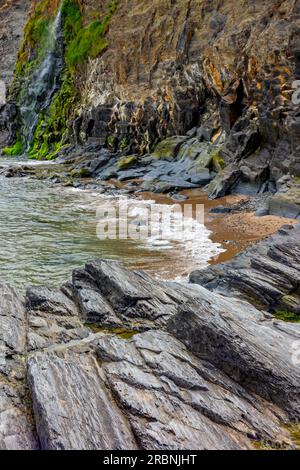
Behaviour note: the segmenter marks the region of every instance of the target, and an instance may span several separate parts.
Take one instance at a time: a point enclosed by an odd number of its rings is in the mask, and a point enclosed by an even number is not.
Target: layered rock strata
[[[7,449],[251,449],[260,444],[273,446],[294,447],[285,424],[300,421],[300,369],[293,362],[294,343],[300,340],[300,327],[278,321],[244,301],[212,293],[203,287],[156,281],[143,272],[128,272],[119,263],[97,260],[75,271],[70,282],[58,289],[29,288],[24,299],[8,286],[1,286],[0,327],[2,350],[1,359],[1,414],[0,447]]]

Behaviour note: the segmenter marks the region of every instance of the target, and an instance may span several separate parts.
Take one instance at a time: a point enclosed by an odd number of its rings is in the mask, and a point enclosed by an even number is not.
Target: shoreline
[[[19,443],[18,436],[10,443],[14,448],[41,449],[71,448],[104,449],[108,438],[110,447],[139,449],[150,448],[162,449],[173,448],[175,441],[180,448],[241,450],[263,448],[266,444],[272,448],[295,449],[299,445],[293,436],[298,433],[299,411],[299,371],[291,361],[290,353],[296,337],[300,335],[299,326],[279,321],[265,309],[261,310],[252,302],[239,297],[239,290],[228,296],[200,283],[209,280],[211,266],[204,270],[204,279],[194,277],[189,284],[158,280],[144,272],[126,269],[118,262],[96,259],[73,271],[70,281],[57,288],[41,287],[27,288],[25,298],[8,285],[0,300],[5,306],[3,319],[19,341],[12,343],[4,328],[7,388],[3,393],[8,407],[18,413],[18,424],[24,438]],[[245,198],[231,196],[211,202],[203,192],[177,193],[175,200],[162,194],[138,193],[133,196],[168,203],[205,203],[207,228],[215,226],[219,229],[212,235],[225,243],[243,229],[242,237],[224,257],[233,256],[234,249],[241,250],[242,244],[249,245],[273,232],[277,226],[286,225],[290,219],[257,217],[248,209],[238,210],[245,205]],[[277,238],[298,241],[299,228],[290,228],[260,244],[267,250],[277,245]],[[221,205],[231,208],[230,214],[212,214],[208,211]],[[14,387],[16,369],[19,382],[16,401],[12,402],[10,388]],[[107,415],[122,428],[122,434],[107,425]],[[97,191],[95,185],[86,181],[87,185],[78,185],[77,190]],[[282,268],[279,281],[285,290],[286,284],[284,266],[279,258]],[[102,189],[106,186],[108,193],[116,194],[111,183],[99,184]],[[287,268],[294,275],[292,264],[296,255],[292,251]],[[271,261],[269,281],[272,288],[274,278],[274,266]],[[119,193],[131,197],[133,192],[122,187]],[[243,281],[243,266],[234,272]],[[25,393],[31,398],[32,408],[23,398]],[[86,416],[93,414],[92,430]],[[8,415],[7,430],[14,425]],[[64,187],[61,183],[52,181],[54,187]],[[249,281],[256,282],[255,272]],[[195,268],[188,266],[188,275]],[[213,264],[221,261],[220,254]],[[289,299],[291,293],[283,291]],[[18,319],[14,314],[17,305]],[[74,431],[70,440],[70,428]],[[263,266],[271,260],[265,259]]]
[[[250,246],[274,233],[284,225],[296,225],[299,221],[289,218],[270,215],[257,217],[254,210],[256,201],[254,197],[242,195],[230,195],[216,199],[210,200],[203,188],[183,190],[175,192],[173,196],[160,193],[155,193],[148,191],[138,191],[143,179],[122,181],[112,179],[105,181],[98,181],[94,178],[77,178],[72,185],[66,184],[70,169],[65,167],[64,163],[54,162],[38,162],[30,160],[10,161],[6,159],[0,163],[5,176],[14,177],[29,177],[33,179],[49,181],[51,185],[63,188],[72,187],[79,190],[103,194],[118,195],[123,194],[132,200],[153,200],[157,203],[170,205],[177,204],[182,206],[186,203],[196,206],[196,204],[204,204],[205,210],[205,227],[210,233],[209,237],[212,242],[221,245],[222,252],[208,261],[208,265],[216,265],[230,260]],[[200,268],[197,262],[185,267],[176,263],[172,257],[168,261],[168,255],[162,256],[161,263],[172,263],[172,271],[174,265],[179,271],[178,278],[187,279],[191,272]],[[211,211],[222,207],[227,212],[221,213],[212,213]],[[64,173],[64,180],[60,181],[58,177],[60,173]],[[174,280],[166,275],[165,279]]]

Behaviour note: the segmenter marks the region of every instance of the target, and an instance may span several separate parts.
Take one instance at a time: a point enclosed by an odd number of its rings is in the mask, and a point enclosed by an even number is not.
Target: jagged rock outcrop
[[[300,370],[293,362],[294,343],[300,340],[300,326],[285,324],[242,301],[212,293],[200,286],[156,281],[143,272],[128,272],[119,263],[97,260],[74,272],[71,281],[59,289],[29,288],[24,301],[11,287],[1,285],[0,306],[1,364],[1,448],[32,449],[251,449],[258,440],[271,445],[293,446],[286,424],[300,419]]]
[[[283,227],[274,235],[249,248],[229,262],[210,267],[202,271],[195,271],[190,276],[191,282],[201,285],[212,291],[224,294],[228,296],[238,296],[261,308],[273,312],[285,310],[300,314],[300,225]]]
[[[24,299],[12,288],[6,285],[1,284],[0,289],[0,374],[0,449],[25,449],[29,450],[37,448],[37,442],[32,415],[30,408],[30,400],[25,382],[26,372],[26,365],[24,361],[26,349],[26,332],[27,328],[26,313],[24,306]]]

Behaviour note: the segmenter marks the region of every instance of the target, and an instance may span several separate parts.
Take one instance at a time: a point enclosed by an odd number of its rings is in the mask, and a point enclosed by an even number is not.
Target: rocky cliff
[[[14,122],[17,118],[17,111],[14,104],[5,107],[3,105],[6,100],[5,92],[10,83],[13,78],[14,68],[18,50],[20,46],[30,5],[30,0],[0,0],[0,85],[1,89],[0,104],[0,148],[4,147],[7,143],[10,144],[14,142],[19,125]]]
[[[8,118],[15,143],[4,152],[16,155],[27,150],[33,158],[53,158],[69,142],[84,145],[94,142],[122,155],[143,155],[154,152],[155,158],[183,159],[194,168],[185,179],[194,184],[203,185],[214,179],[208,190],[211,197],[217,197],[232,191],[254,193],[267,191],[276,192],[279,188],[278,181],[288,173],[294,184],[299,174],[299,105],[298,101],[300,0],[271,1],[189,0],[148,1],[126,0],[92,0],[83,2],[79,0],[33,0],[23,43],[20,49],[10,90],[10,102],[17,105]],[[169,139],[156,151],[156,144]],[[280,200],[279,207],[283,207],[285,202]],[[179,135],[183,138],[168,139]],[[181,175],[187,169],[181,167]]]
[[[1,143],[8,139],[5,155],[28,155],[34,158],[57,158],[58,165],[51,171],[26,169],[26,165],[8,169],[6,176],[33,174],[57,179],[69,185],[77,178],[92,177],[99,180],[145,178],[135,189],[163,192],[206,185],[212,199],[231,192],[276,193],[265,210],[300,219],[299,142],[299,105],[298,101],[300,0],[239,1],[223,0],[33,0],[29,2],[0,2],[1,24],[13,30],[0,38],[4,56],[10,56],[2,71],[5,82],[12,76],[12,62],[28,6],[29,14],[9,87],[8,104],[0,108]],[[299,324],[289,324],[277,319],[286,315],[299,322],[299,226],[282,228],[279,233],[242,254],[232,262],[191,274],[191,285],[158,281],[143,272],[129,272],[117,263],[97,259],[74,271],[71,280],[60,288],[28,288],[24,296],[8,285],[0,285],[0,449],[221,449],[294,448],[299,436],[300,405]]]
[[[4,81],[6,85],[9,85],[13,77],[13,73],[18,50],[20,46],[23,37],[24,27],[25,26],[30,5],[30,0],[0,0],[0,49],[1,53],[0,62],[0,81]]]
[[[149,449],[154,450],[177,449],[221,449],[294,448],[299,434],[300,402],[300,375],[298,351],[300,336],[299,325],[291,325],[275,319],[272,315],[257,309],[248,302],[210,292],[203,287],[156,281],[144,272],[128,272],[116,262],[97,260],[73,272],[71,281],[59,289],[29,288],[24,298],[8,285],[1,285],[0,314],[1,359],[0,364],[0,449]],[[299,247],[299,227],[282,229],[281,237],[287,237],[291,230]],[[276,239],[269,239],[266,246],[276,247]],[[278,265],[286,263],[282,257],[276,258]],[[280,281],[284,281],[286,275],[283,271]]]

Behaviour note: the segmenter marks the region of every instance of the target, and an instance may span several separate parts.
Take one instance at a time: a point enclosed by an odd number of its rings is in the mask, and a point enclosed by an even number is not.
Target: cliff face
[[[293,83],[299,76],[299,26],[300,2],[292,0],[251,2],[190,0],[170,1],[145,1],[127,0],[120,3],[113,17],[107,34],[108,48],[100,57],[88,63],[81,89],[80,117],[76,122],[75,131],[80,138],[118,136],[118,142],[134,141],[140,151],[148,151],[153,143],[169,134],[184,134],[193,127],[210,119],[213,135],[223,130],[233,137],[227,139],[228,159],[236,152],[241,152],[235,141],[235,133],[247,128],[256,136],[252,151],[256,151],[262,143],[279,146],[278,159],[282,161],[282,155],[288,156],[299,143],[299,135],[293,117],[294,112],[291,100]],[[297,170],[294,160],[292,170]]]
[[[16,132],[16,126],[13,122],[17,116],[16,110],[14,106],[10,107],[4,107],[4,103],[6,99],[6,89],[13,77],[14,67],[18,51],[23,35],[23,30],[27,19],[27,15],[30,4],[30,0],[0,0],[0,148],[4,146],[7,142],[12,143]]]
[[[31,155],[37,157],[54,156],[62,145],[70,141],[80,143],[96,141],[115,151],[143,154],[153,151],[157,143],[171,135],[182,135],[194,128],[202,129],[200,139],[217,144],[221,162],[217,169],[255,155],[257,165],[275,181],[288,172],[299,175],[299,157],[300,129],[298,100],[293,100],[300,75],[299,49],[300,0],[237,1],[229,0],[146,0],[142,2],[135,0],[62,0],[33,0],[32,13],[25,30],[25,39],[19,54],[10,98],[24,108],[24,97],[36,79],[37,73],[43,74],[40,67],[50,51],[46,39],[60,8],[62,15],[62,32],[64,37],[63,70],[57,78],[60,88],[51,99],[47,108],[39,111],[30,145]],[[253,176],[253,165],[251,161],[244,177]],[[220,189],[213,187],[210,193],[218,195]],[[24,148],[21,134],[17,148]],[[35,101],[42,102],[42,93]]]
[[[30,0],[0,0],[0,81],[4,81],[7,86],[13,77],[13,72],[17,54],[23,34],[23,30],[27,19],[27,15],[30,3]]]
[[[283,135],[290,134],[288,118],[293,82],[299,73],[299,64],[297,60],[297,40],[298,36],[300,3],[292,0],[251,2],[190,0],[170,1],[145,1],[127,0],[120,3],[111,23],[107,36],[109,47],[99,58],[87,64],[86,75],[82,88],[81,111],[85,117],[81,129],[83,133],[94,137],[105,136],[108,129],[126,135],[130,132],[146,151],[148,143],[169,133],[181,134],[211,117],[216,131],[221,127],[229,132],[240,115],[244,114],[253,120],[259,119],[259,129],[264,139],[274,142]]]

